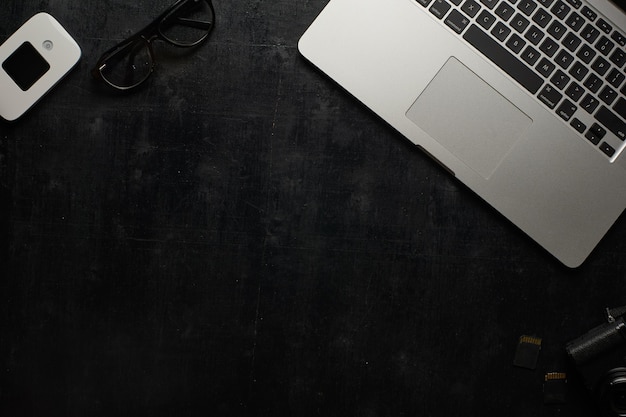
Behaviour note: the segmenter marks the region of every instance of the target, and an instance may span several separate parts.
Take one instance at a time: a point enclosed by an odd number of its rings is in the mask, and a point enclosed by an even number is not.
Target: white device
[[[74,67],[81,57],[81,50],[79,46],[59,22],[50,15],[42,12],[33,16],[5,41],[0,47],[0,116],[6,120],[13,121],[20,117],[36,103]]]
[[[600,0],[331,0],[298,42],[301,54],[433,158],[567,266],[576,267],[585,260],[626,207],[626,75],[626,17],[624,1]]]

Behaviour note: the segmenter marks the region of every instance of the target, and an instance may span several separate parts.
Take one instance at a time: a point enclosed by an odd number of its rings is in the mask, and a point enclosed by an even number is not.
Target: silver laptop
[[[626,207],[626,45],[626,1],[622,0],[443,0],[331,0],[298,42],[301,54],[433,158],[567,266],[576,267],[584,261]]]

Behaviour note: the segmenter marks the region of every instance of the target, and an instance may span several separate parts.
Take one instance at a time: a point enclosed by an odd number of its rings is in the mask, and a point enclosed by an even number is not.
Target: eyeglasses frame
[[[93,77],[104,82],[111,87],[117,90],[124,91],[131,90],[143,84],[153,74],[156,64],[156,60],[152,44],[153,41],[160,40],[177,47],[188,48],[192,48],[201,44],[207,39],[213,30],[215,25],[215,11],[211,0],[177,0],[177,1],[160,14],[157,18],[141,30],[122,41],[102,54],[96,65],[91,71]],[[166,19],[175,14],[182,8],[190,2],[198,2],[204,1],[208,4],[213,18],[205,35],[195,42],[191,43],[187,43],[177,42],[165,36],[161,31],[161,26]],[[106,66],[107,61],[117,54],[139,43],[144,43],[147,48],[151,61],[151,65],[148,72],[145,77],[133,85],[129,86],[119,86],[112,83],[103,76],[102,72]],[[196,22],[195,23],[202,24],[207,22]],[[192,23],[195,21],[190,21],[187,23]]]

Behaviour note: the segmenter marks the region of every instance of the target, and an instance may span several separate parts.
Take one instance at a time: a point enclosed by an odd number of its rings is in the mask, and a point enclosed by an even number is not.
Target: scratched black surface
[[[1,268],[0,337],[0,416],[317,416],[483,416],[595,415],[592,402],[571,373],[569,403],[545,407],[542,397],[543,372],[570,369],[562,354],[562,344],[602,321],[602,308],[624,303],[626,221],[620,220],[581,269],[567,270],[479,199],[300,57],[296,46],[299,36],[327,2],[295,0],[215,2],[219,22],[209,42],[191,55],[179,56],[159,47],[159,68],[145,89],[128,96],[110,95],[91,81],[89,71],[101,52],[149,21],[168,1],[75,0],[7,1],[0,10],[0,39],[4,39],[33,13],[44,9],[58,18],[79,41],[84,58],[68,78],[18,123],[0,123]],[[523,333],[543,336],[543,348],[536,371],[512,367],[517,337]]]

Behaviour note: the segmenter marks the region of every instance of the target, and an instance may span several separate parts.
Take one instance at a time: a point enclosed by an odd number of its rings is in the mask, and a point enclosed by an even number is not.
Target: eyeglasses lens
[[[205,39],[209,34],[213,26],[214,18],[213,11],[208,2],[201,0],[191,0],[184,3],[163,19],[159,27],[160,34],[168,41],[176,45],[183,46],[195,46]]]
[[[150,75],[153,65],[153,61],[148,44],[144,39],[123,45],[106,60],[104,67],[100,70],[103,77],[106,81],[115,86],[122,88],[131,88],[141,83]]]

